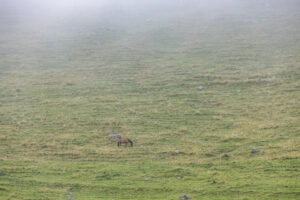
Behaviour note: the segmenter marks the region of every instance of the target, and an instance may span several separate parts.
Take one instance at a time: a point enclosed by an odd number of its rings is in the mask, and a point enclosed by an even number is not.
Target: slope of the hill
[[[96,8],[90,12],[79,12],[63,17],[59,14],[54,17],[39,17],[22,14],[14,15],[15,6],[6,10],[0,21],[0,199],[13,199],[179,199],[184,192],[194,199],[295,199],[299,197],[300,133],[300,93],[299,59],[300,45],[300,4],[296,1],[252,1],[247,3],[236,0],[222,6],[212,5],[201,6],[197,1],[187,4],[177,1],[159,6],[150,4],[136,7],[118,7],[103,9],[100,14]],[[117,133],[134,141],[134,148],[117,148],[116,144],[108,141],[109,133]],[[256,148],[258,153],[250,153]]]

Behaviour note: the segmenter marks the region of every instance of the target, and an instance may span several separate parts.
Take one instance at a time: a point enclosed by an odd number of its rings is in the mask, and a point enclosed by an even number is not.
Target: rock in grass
[[[253,149],[252,149],[251,153],[258,153],[259,151],[259,150],[255,148]]]
[[[224,159],[229,159],[230,156],[227,154],[225,154],[221,157]]]
[[[117,134],[110,134],[109,136],[109,140],[113,140],[112,139],[116,140],[121,138],[121,136]]]
[[[202,85],[201,85],[197,88],[199,90],[203,90],[204,89]]]
[[[240,93],[242,91],[240,90],[236,90],[237,93]]]
[[[65,197],[69,200],[75,200],[75,197],[72,196],[72,194],[70,194]]]
[[[175,150],[175,153],[178,154],[179,154],[179,150]]]
[[[191,199],[190,198],[188,195],[184,194],[181,196],[181,200]]]

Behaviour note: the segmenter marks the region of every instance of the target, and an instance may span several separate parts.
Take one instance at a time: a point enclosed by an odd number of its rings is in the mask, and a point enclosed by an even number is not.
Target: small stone
[[[203,90],[204,89],[202,85],[201,84],[198,88],[198,90]]]
[[[117,140],[121,138],[121,136],[117,134],[109,134],[108,138],[109,136],[109,140]]]
[[[258,153],[259,151],[259,150],[255,148],[256,149],[252,149],[251,153]]]
[[[184,194],[181,196],[181,200],[191,199],[190,198],[188,195]]]
[[[228,154],[224,154],[222,157],[225,159],[228,159],[230,156]]]
[[[70,194],[65,197],[70,200],[75,200],[75,197],[72,196],[72,194]]]
[[[236,90],[237,93],[240,93],[242,91],[240,90]]]
[[[195,144],[200,144],[200,142],[198,141],[196,141]]]
[[[175,153],[178,154],[179,152],[179,150],[175,150]]]
[[[178,180],[182,178],[178,176],[177,178]]]

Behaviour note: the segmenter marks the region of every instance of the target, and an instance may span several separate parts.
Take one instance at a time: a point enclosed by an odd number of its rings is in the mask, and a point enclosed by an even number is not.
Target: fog
[[[196,11],[205,16],[211,17],[213,15],[217,16],[221,12],[235,13],[243,11],[243,7],[248,6],[243,0],[191,0],[187,1],[181,0],[114,0],[45,0],[41,1],[37,0],[24,0],[20,1],[16,0],[1,0],[1,5],[0,10],[2,23],[9,20],[14,22],[31,23],[43,21],[44,22],[52,22],[56,20],[68,20],[79,21],[84,19],[89,20],[96,20],[94,19],[109,14],[110,18],[118,17],[120,15],[126,16],[131,15],[142,18],[151,16],[152,17],[170,15],[175,12],[179,17],[186,12],[191,11]],[[269,0],[265,0],[263,1],[255,1],[258,6],[269,6]]]
[[[287,6],[293,9],[298,9],[300,3],[296,0],[244,0],[191,0],[187,1],[183,0],[42,0],[0,0],[0,21],[2,28],[5,24],[14,25],[34,24],[39,25],[51,25],[69,23],[80,23],[87,24],[100,23],[104,19],[110,21],[119,20],[127,23],[131,23],[147,21],[155,19],[159,21],[169,18],[179,19],[193,12],[203,19],[207,18],[212,19],[221,16],[225,13],[238,16],[253,9],[262,11],[271,7],[276,9],[280,9]]]
[[[229,40],[237,43],[230,43],[233,47],[244,46],[240,44],[247,43],[253,45],[261,41],[276,45],[280,44],[297,45],[292,41],[297,41],[297,33],[299,26],[300,1],[296,0],[21,0],[0,0],[0,50],[3,56],[11,52],[16,56],[22,46],[22,56],[37,57],[41,52],[45,52],[40,58],[55,50],[57,55],[61,55],[70,48],[79,52],[83,47],[90,48],[96,44],[98,53],[105,54],[105,48],[99,49],[101,45],[118,51],[120,46],[130,46],[138,51],[143,51],[144,55],[151,55],[147,51],[166,48],[175,49],[179,47],[183,49],[192,49],[198,45],[209,45],[215,48],[226,48]],[[45,43],[58,44],[51,48]],[[12,58],[7,61],[12,62]]]

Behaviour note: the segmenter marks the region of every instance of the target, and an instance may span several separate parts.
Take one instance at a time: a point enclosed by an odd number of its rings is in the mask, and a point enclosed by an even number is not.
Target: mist
[[[43,1],[33,0],[1,0],[0,9],[0,50],[4,56],[9,52],[14,52],[15,57],[24,56],[34,59],[39,59],[43,64],[45,56],[55,55],[61,58],[58,64],[62,65],[71,57],[81,58],[82,49],[90,49],[90,55],[93,59],[100,54],[104,57],[110,57],[112,52],[108,53],[105,49],[110,49],[117,54],[122,49],[129,46],[144,58],[154,55],[156,51],[167,52],[181,48],[185,52],[192,52],[195,48],[208,46],[225,50],[230,45],[239,50],[240,46],[262,45],[261,41],[272,46],[285,45],[296,49],[294,41],[299,37],[295,34],[299,27],[299,0],[253,0],[249,1],[241,0],[192,0],[188,1],[178,0],[146,0],[142,1],[134,0],[63,0],[57,1],[47,0]],[[11,59],[6,60],[10,63],[15,62]],[[163,57],[165,53],[160,53],[159,57]],[[269,51],[265,48],[264,52]]]
[[[265,11],[272,9],[283,13],[287,8],[297,11],[299,7],[299,1],[291,0],[286,1],[276,0],[275,1],[265,0],[260,1],[256,0],[252,1],[236,0],[197,0],[184,1],[182,0],[146,0],[142,1],[134,0],[128,0],[124,1],[120,0],[65,0],[55,1],[47,0],[43,1],[33,0],[26,0],[22,1],[12,0],[1,0],[0,9],[0,19],[1,27],[7,26],[22,26],[26,29],[26,25],[30,28],[33,26],[42,26],[47,27],[60,25],[64,27],[68,26],[85,25],[100,26],[104,24],[109,25],[120,22],[119,26],[146,25],[148,21],[164,22],[170,19],[174,21],[193,15],[197,17],[197,20],[208,19],[214,19],[227,15],[235,16],[237,21],[241,17],[254,11],[252,18],[261,18],[260,14]]]
[[[188,1],[176,0],[165,0],[161,1],[157,0],[144,0],[146,1],[130,0],[125,1],[119,0],[102,0],[98,1],[94,0],[67,0],[55,1],[47,0],[43,1],[33,0],[26,0],[22,1],[12,0],[2,0],[0,10],[2,23],[9,21],[17,23],[61,23],[61,21],[68,20],[73,22],[84,21],[84,23],[100,20],[99,18],[108,17],[112,19],[117,18],[121,16],[125,18],[131,16],[135,17],[134,21],[140,19],[156,18],[161,17],[162,19],[165,17],[180,17],[188,12],[196,12],[203,17],[214,17],[218,16],[222,13],[231,13],[231,14],[243,12],[245,8],[256,4],[257,8],[267,7],[270,5],[270,1],[253,1],[229,0],[224,0],[220,1],[216,0],[204,0],[200,1],[192,0]]]

